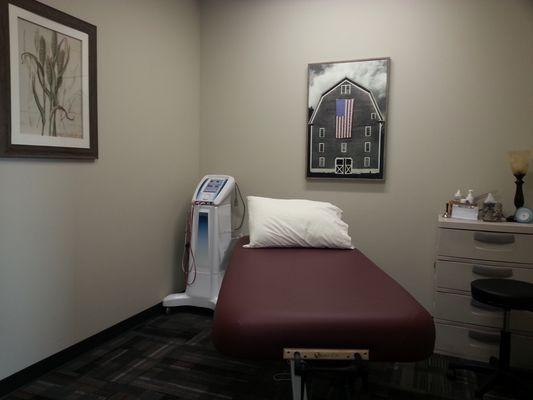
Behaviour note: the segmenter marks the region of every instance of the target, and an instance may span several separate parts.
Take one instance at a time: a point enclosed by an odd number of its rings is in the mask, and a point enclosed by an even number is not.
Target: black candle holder
[[[516,209],[523,207],[524,203],[524,198],[523,191],[522,187],[524,182],[523,179],[525,175],[525,173],[521,173],[517,174],[514,174],[515,178],[516,190],[514,198],[514,204]],[[508,221],[515,221],[515,216],[516,210],[515,213],[507,218]]]

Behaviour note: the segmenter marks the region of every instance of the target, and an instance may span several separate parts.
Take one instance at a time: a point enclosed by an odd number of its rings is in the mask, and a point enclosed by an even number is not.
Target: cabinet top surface
[[[456,229],[471,230],[482,231],[503,232],[529,234],[533,234],[533,224],[527,224],[512,222],[487,222],[479,220],[471,220],[452,218],[444,218],[441,214],[438,217],[438,224],[439,228]]]

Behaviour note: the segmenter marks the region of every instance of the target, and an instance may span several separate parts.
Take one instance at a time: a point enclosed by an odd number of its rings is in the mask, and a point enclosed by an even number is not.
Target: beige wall
[[[210,0],[201,2],[201,117],[200,168],[202,173],[214,172],[234,175],[245,194],[278,197],[300,197],[334,202],[344,210],[354,243],[427,306],[431,309],[433,256],[436,239],[436,217],[450,195],[458,188],[473,188],[477,193],[497,189],[508,207],[512,201],[513,185],[505,154],[506,150],[533,146],[533,128],[531,122],[533,104],[533,5],[531,1],[445,0],[275,1],[224,1]],[[305,179],[307,63],[357,59],[391,56],[391,67],[386,164],[385,182],[313,181]],[[529,205],[533,207],[533,181],[532,177],[525,187]]]
[[[195,1],[45,0],[49,4],[98,26],[98,46],[100,159],[92,164],[68,161],[0,160],[0,379],[155,304],[180,283],[177,268],[186,205],[200,172],[230,173],[236,177],[245,193],[278,197],[301,197],[330,201],[344,208],[354,243],[430,308],[435,218],[447,197],[459,187],[481,191],[498,189],[509,206],[513,187],[504,155],[506,149],[533,146],[530,116],[533,105],[533,4],[528,1],[396,1],[285,1],[201,1],[200,12]],[[306,63],[364,58],[389,55],[392,59],[385,183],[305,180]],[[529,184],[525,195],[533,200],[533,184]]]
[[[187,202],[198,178],[199,32],[197,3],[193,1],[48,0],[46,3],[96,25],[98,29],[98,94],[100,159],[95,162],[20,160],[0,160],[0,379],[15,372],[157,303],[180,282],[177,272]]]

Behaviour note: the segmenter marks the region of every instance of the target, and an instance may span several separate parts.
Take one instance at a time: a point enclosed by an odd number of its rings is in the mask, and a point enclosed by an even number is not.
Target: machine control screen
[[[226,181],[225,179],[210,179],[209,181],[203,190],[204,192],[209,193],[218,193]]]
[[[216,198],[222,190],[226,183],[227,183],[227,179],[219,178],[220,179],[214,178],[210,178],[202,187],[197,195],[196,200],[197,201],[210,203],[215,201]]]

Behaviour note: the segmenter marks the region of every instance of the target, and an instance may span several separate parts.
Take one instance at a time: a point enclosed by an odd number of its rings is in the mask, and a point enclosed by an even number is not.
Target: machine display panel
[[[206,186],[203,188],[203,192],[208,193],[218,193],[225,183],[227,181],[224,179],[210,179]]]

